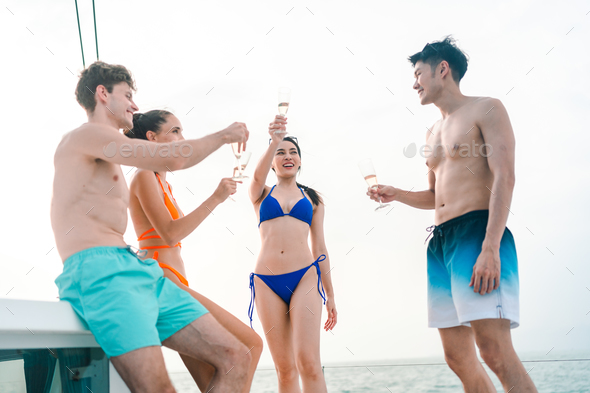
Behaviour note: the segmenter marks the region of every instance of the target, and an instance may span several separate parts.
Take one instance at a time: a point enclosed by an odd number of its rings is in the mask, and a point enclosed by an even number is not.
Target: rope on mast
[[[85,60],[84,56],[82,39],[81,32],[79,15],[78,10],[77,0],[75,0],[76,11],[78,27],[79,31],[80,43],[81,47],[81,51],[83,63],[83,67],[85,68]]]
[[[97,37],[97,28],[96,19],[95,6],[95,2],[96,1],[92,0],[93,7],[94,25],[95,30],[95,34],[96,50],[97,60],[99,60],[98,42]]]

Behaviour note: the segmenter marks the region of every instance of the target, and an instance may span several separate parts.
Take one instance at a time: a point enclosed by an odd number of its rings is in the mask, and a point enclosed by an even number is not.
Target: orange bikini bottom
[[[182,274],[172,267],[164,263],[158,261],[159,266],[163,269],[167,269],[177,276],[181,283],[187,286],[188,287],[189,285],[187,280]],[[158,257],[158,253],[156,250],[152,259],[156,260],[156,262]]]
[[[180,273],[177,270],[170,266],[164,263],[160,262],[158,262],[159,266],[163,269],[167,269],[169,270],[178,277],[182,284],[186,285],[188,287],[189,285],[187,279]]]

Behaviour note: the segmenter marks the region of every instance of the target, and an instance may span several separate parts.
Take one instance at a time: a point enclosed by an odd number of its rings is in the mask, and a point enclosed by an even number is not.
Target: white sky
[[[361,158],[372,157],[380,182],[418,191],[427,185],[423,158],[405,158],[403,148],[411,143],[422,144],[425,132],[440,116],[435,106],[421,107],[412,86],[412,69],[406,58],[430,42],[452,33],[472,60],[461,86],[464,94],[499,97],[508,109],[517,139],[517,182],[508,225],[516,237],[521,279],[521,327],[512,332],[516,348],[522,352],[590,351],[590,264],[585,248],[587,237],[589,174],[587,115],[590,106],[589,1],[551,2],[515,1],[481,2],[408,2],[367,1],[354,5],[337,2],[171,2],[97,2],[100,60],[126,65],[134,74],[139,88],[135,99],[141,111],[165,107],[173,110],[182,122],[187,139],[220,130],[234,121],[244,121],[252,133],[248,147],[253,153],[249,174],[268,144],[267,125],[276,113],[277,88],[284,85],[293,88],[288,129],[302,144],[303,170],[299,181],[320,190],[326,201],[325,232],[331,258],[339,322],[333,334],[322,333],[322,359],[326,363],[417,357],[443,354],[437,330],[427,328],[425,228],[433,223],[433,211],[418,211],[399,204],[388,214],[372,212],[375,205],[364,195],[366,186],[356,165]],[[1,203],[0,297],[54,300],[58,293],[53,281],[62,270],[49,220],[54,151],[62,135],[87,120],[74,98],[75,76],[82,68],[74,2],[6,1],[0,9],[0,72],[3,77],[0,103],[5,141],[0,157],[5,177]],[[249,299],[248,278],[256,259],[260,246],[255,215],[242,184],[234,202],[223,203],[182,245],[190,286],[214,300],[246,322]],[[197,167],[168,176],[177,200],[186,214],[215,190],[220,178],[230,176],[234,157],[225,146]],[[91,1],[79,2],[87,65],[96,59]],[[130,220],[125,240],[137,245]],[[272,364],[267,349],[260,365]],[[256,316],[255,330],[263,333]],[[178,364],[170,357],[170,368]]]

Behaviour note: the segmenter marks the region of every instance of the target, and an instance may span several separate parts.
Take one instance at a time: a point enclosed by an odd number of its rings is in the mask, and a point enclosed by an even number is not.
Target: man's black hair
[[[430,65],[433,75],[437,66],[444,60],[449,64],[454,81],[458,84],[465,74],[468,66],[468,59],[465,53],[458,48],[455,41],[451,36],[447,36],[441,41],[437,41],[427,44],[420,52],[408,57],[408,59],[414,67],[419,60]]]

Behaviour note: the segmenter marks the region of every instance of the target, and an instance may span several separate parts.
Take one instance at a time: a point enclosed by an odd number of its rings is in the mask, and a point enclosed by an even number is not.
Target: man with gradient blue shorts
[[[369,189],[368,194],[373,200],[398,201],[419,209],[435,209],[435,225],[431,227],[432,237],[427,247],[429,326],[439,329],[447,363],[461,380],[466,392],[497,392],[476,356],[476,343],[485,362],[498,377],[506,392],[536,392],[536,388],[512,347],[510,329],[519,326],[519,289],[517,259],[513,236],[506,227],[514,184],[515,140],[507,112],[499,99],[463,96],[458,85],[467,70],[467,58],[449,36],[441,41],[428,44],[419,52],[408,58],[414,67],[415,82],[413,87],[417,92],[422,105],[433,104],[440,109],[442,118],[427,131],[424,153],[427,159],[429,190],[415,192],[382,185],[375,189]]]
[[[245,143],[249,136],[244,123],[235,123],[223,130],[200,139],[161,144],[126,137],[118,130],[132,127],[132,113],[138,110],[132,98],[135,84],[128,70],[122,66],[96,62],[82,72],[76,90],[76,98],[88,114],[88,122],[65,135],[57,148],[54,159],[55,171],[51,209],[51,217],[57,248],[64,263],[63,273],[56,279],[61,300],[70,302],[74,310],[86,323],[100,345],[132,392],[175,392],[167,374],[160,345],[164,345],[212,366],[216,369],[208,389],[215,387],[214,392],[239,392],[245,383],[250,361],[249,350],[222,327],[192,296],[164,277],[162,271],[153,259],[141,260],[124,242],[123,235],[126,229],[129,192],[120,165],[125,165],[157,171],[185,169],[198,163],[225,143]]]

